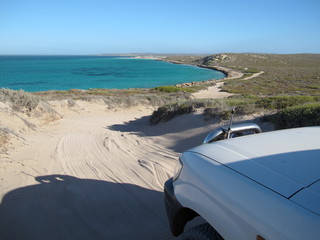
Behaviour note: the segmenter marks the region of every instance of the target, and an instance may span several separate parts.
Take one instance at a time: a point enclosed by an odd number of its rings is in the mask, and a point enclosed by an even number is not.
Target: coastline
[[[179,84],[175,84],[174,86],[181,87],[195,86],[199,86],[205,84],[212,84],[223,81],[243,77],[244,74],[240,72],[233,69],[228,68],[219,66],[208,66],[203,64],[199,64],[185,63],[178,61],[174,60],[166,59],[166,57],[160,56],[162,57],[154,56],[138,56],[138,58],[145,59],[151,59],[159,61],[163,61],[175,64],[179,64],[195,66],[202,68],[204,68],[222,72],[226,75],[226,77],[219,79],[211,79],[202,81],[188,82]]]
[[[155,56],[149,55],[151,56],[138,55],[140,56],[135,56],[132,58],[141,59],[148,59],[152,60],[168,62],[174,64],[188,65],[195,66],[202,68],[210,69],[224,73],[226,75],[224,78],[218,79],[211,79],[200,81],[188,82],[184,83],[176,84],[173,86],[179,87],[183,87],[198,86],[206,84],[215,84],[215,83],[231,79],[238,78],[242,77],[244,75],[242,73],[229,68],[218,66],[209,66],[201,64],[183,63],[183,62],[167,59],[167,56]]]
[[[188,87],[206,85],[212,85],[205,88],[207,89],[200,90],[194,93],[192,93],[191,98],[198,99],[208,98],[209,99],[220,99],[227,98],[236,94],[229,93],[221,90],[226,80],[234,79],[243,77],[245,75],[244,74],[238,71],[229,68],[218,66],[208,66],[203,64],[199,64],[185,63],[179,61],[171,60],[161,57],[160,59],[153,57],[152,59],[160,61],[164,61],[169,62],[175,64],[184,64],[196,66],[201,68],[205,68],[210,69],[224,73],[227,76],[221,79],[212,79],[201,81],[194,82],[190,82],[179,84],[174,85],[174,86],[179,87]]]

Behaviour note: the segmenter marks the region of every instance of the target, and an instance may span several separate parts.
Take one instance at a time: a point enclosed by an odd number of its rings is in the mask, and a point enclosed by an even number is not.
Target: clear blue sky
[[[211,53],[234,52],[285,53],[320,53],[320,0],[182,0],[0,0],[0,54],[89,54],[112,53]]]

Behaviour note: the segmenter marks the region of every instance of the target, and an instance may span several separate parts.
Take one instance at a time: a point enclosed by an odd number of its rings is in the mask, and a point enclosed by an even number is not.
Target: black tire
[[[184,233],[183,233],[179,239],[184,240],[223,240],[223,239],[218,232],[207,223],[199,225],[198,225],[189,229]]]

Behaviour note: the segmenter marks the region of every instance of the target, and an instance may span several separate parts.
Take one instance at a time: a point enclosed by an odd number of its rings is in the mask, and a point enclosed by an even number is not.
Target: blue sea
[[[93,88],[126,89],[127,88],[152,88],[158,86],[172,85],[181,83],[214,79],[220,79],[226,76],[222,72],[201,68],[195,66],[175,64],[166,62],[147,59],[141,59],[105,56],[0,56],[0,88],[7,88],[32,92],[50,90],[88,89]]]

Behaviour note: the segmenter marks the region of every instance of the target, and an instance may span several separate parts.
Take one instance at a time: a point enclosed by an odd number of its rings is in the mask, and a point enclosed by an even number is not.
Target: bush
[[[187,114],[195,111],[195,110],[194,106],[187,103],[176,103],[174,104],[166,105],[159,108],[155,111],[153,113],[149,120],[150,124],[153,125],[154,125],[160,122],[163,122],[171,120],[173,118],[178,115]]]
[[[19,111],[25,108],[30,111],[31,111],[36,108],[40,100],[39,97],[36,96],[30,93],[26,92],[22,90],[17,91],[4,88],[0,88],[0,101],[4,102],[8,102],[12,104],[12,108],[15,110]]]
[[[271,117],[271,121],[280,129],[285,128],[291,128],[309,126],[313,126],[320,125],[320,103],[312,103],[314,104],[309,104],[297,106],[290,107],[286,109],[284,109],[280,111]]]
[[[216,100],[210,103],[214,106],[206,109],[205,110],[204,114],[206,119],[210,119],[210,114],[212,117],[219,116],[221,120],[226,120],[231,118],[231,113],[233,108],[235,107],[235,115],[249,115],[260,111],[256,108],[255,103],[255,99],[250,97],[244,97],[242,98],[232,98],[221,100]]]
[[[218,108],[205,108],[203,112],[204,118],[204,120],[209,120],[219,115],[220,112]]]

